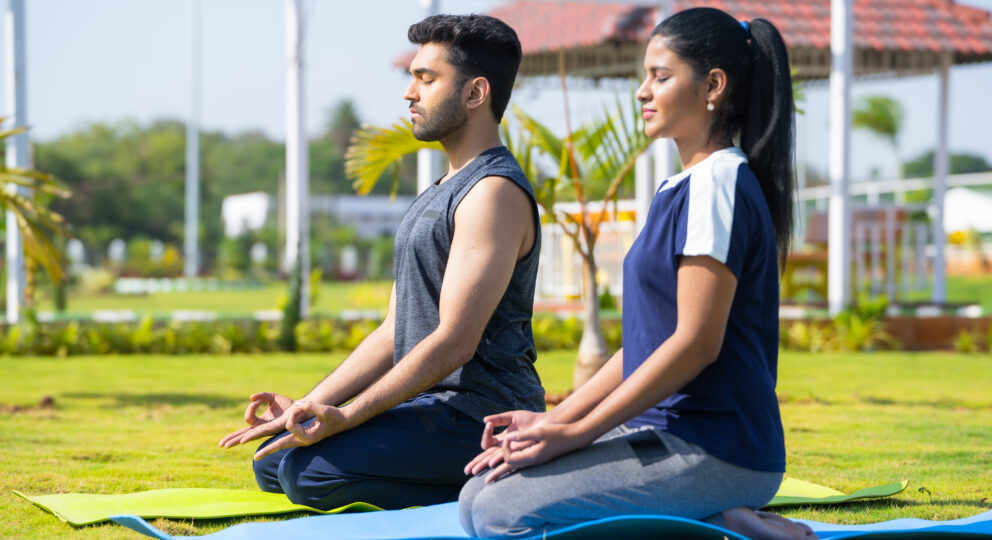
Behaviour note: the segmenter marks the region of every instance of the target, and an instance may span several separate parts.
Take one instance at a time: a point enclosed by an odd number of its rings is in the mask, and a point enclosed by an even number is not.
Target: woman
[[[780,35],[770,22],[760,19],[742,24],[720,10],[699,7],[670,16],[653,30],[644,61],[646,77],[638,91],[648,136],[674,138],[684,165],[683,172],[664,181],[655,196],[645,226],[624,260],[623,346],[591,380],[548,414],[516,410],[487,418],[482,453],[465,467],[474,476],[460,493],[460,514],[467,532],[481,536],[520,536],[537,534],[584,521],[622,514],[665,514],[705,520],[755,538],[814,538],[812,530],[771,514],[755,512],[774,496],[785,472],[784,436],[775,392],[778,338],[778,263],[788,250],[792,224],[794,109],[787,54]],[[496,426],[507,428],[493,437]]]

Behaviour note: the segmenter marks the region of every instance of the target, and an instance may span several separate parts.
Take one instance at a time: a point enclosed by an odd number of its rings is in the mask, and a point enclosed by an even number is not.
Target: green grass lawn
[[[340,355],[272,355],[252,356],[124,356],[52,358],[0,358],[0,505],[2,538],[141,538],[116,524],[74,529],[12,494],[13,488],[33,494],[64,492],[121,493],[172,487],[209,487],[255,489],[249,461],[254,446],[224,450],[215,446],[220,437],[238,427],[248,393],[259,390],[274,390],[299,397],[344,357]],[[825,508],[797,508],[782,512],[787,516],[847,523],[861,523],[903,517],[953,519],[992,509],[992,357],[928,353],[824,354],[782,353],[779,389],[789,457],[788,475],[848,491],[902,479],[911,480],[908,491],[889,499]],[[538,364],[548,390],[560,393],[570,385],[572,352],[542,353]],[[245,519],[187,522],[158,520],[154,524],[174,534],[207,534]],[[47,394],[55,397],[55,409],[38,409],[38,400]]]
[[[215,291],[177,292],[137,295],[107,294],[91,295],[69,294],[67,312],[79,314],[89,313],[96,310],[131,310],[143,314],[159,314],[166,315],[175,310],[194,310],[215,311],[223,315],[250,315],[255,311],[277,309],[278,300],[287,294],[289,288],[285,283],[267,283],[259,288],[231,291]],[[344,310],[373,310],[385,313],[392,283],[387,281],[369,281],[365,282],[340,282],[322,283],[318,291],[316,304],[311,308],[315,313],[337,314]],[[48,296],[39,300],[39,310],[48,311],[54,310],[54,304]]]
[[[81,315],[97,310],[131,310],[142,313],[167,315],[174,310],[197,310],[216,311],[223,315],[238,316],[251,315],[254,311],[276,309],[279,299],[287,294],[287,284],[275,282],[267,284],[259,288],[234,291],[217,291],[131,295],[110,294],[84,295],[70,292],[68,302],[68,312]],[[337,314],[344,310],[375,310],[384,313],[388,303],[391,281],[370,281],[366,282],[327,282],[321,284],[314,311],[323,314]],[[949,276],[947,280],[947,300],[954,303],[979,303],[987,313],[992,313],[992,276]],[[42,290],[38,309],[45,311],[52,311],[54,307],[49,292]],[[931,292],[927,290],[910,293],[905,300],[926,302],[931,298]]]
[[[946,291],[947,301],[953,303],[975,303],[980,304],[986,313],[992,313],[992,276],[947,276]],[[928,302],[932,297],[932,292],[928,289],[921,291],[916,291],[907,295],[907,300]]]

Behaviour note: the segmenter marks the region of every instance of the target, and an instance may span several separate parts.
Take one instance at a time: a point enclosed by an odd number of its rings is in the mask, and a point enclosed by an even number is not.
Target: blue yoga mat
[[[240,524],[215,533],[194,538],[214,540],[271,540],[275,538],[292,538],[302,540],[377,540],[470,539],[459,524],[457,502],[422,508],[369,513],[316,516],[276,522]],[[551,533],[535,535],[531,539],[589,540],[607,537],[649,537],[694,540],[748,540],[742,536],[725,529],[697,521],[667,516],[618,516],[589,522],[557,530]],[[892,538],[902,540],[988,538],[992,535],[992,510],[969,518],[943,522],[914,519],[902,519],[866,525],[839,525],[803,520],[822,538],[841,539],[852,538],[881,540]],[[138,516],[111,516],[113,521],[143,534],[163,540],[195,537],[175,537],[158,530]]]

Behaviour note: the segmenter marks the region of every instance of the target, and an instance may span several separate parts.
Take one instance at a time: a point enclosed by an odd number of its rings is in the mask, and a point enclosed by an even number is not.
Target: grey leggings
[[[697,446],[660,430],[635,430],[622,426],[609,432],[588,447],[561,457],[543,465],[518,471],[488,486],[483,482],[488,470],[470,479],[461,491],[459,505],[461,523],[470,535],[488,537],[512,537],[539,534],[585,521],[625,514],[662,514],[709,521],[722,525],[721,511],[738,506],[761,508],[774,496],[782,481],[783,473],[753,471],[716,459]]]

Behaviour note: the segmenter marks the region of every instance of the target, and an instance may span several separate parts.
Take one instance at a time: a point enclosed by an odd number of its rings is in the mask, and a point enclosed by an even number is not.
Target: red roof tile
[[[971,56],[986,56],[992,59],[992,14],[982,9],[956,4],[951,0],[854,0],[854,42],[858,49],[947,52]],[[655,9],[641,5],[592,3],[578,1],[514,0],[492,10],[490,14],[503,20],[517,31],[525,55],[615,42],[646,41],[658,17]],[[788,47],[808,47],[826,49],[830,47],[830,0],[673,0],[676,11],[704,5],[720,8],[740,19],[767,18],[778,27]],[[393,65],[406,68],[416,53],[407,53],[397,58]]]
[[[989,12],[943,0],[856,0],[854,6],[854,39],[857,47],[878,50],[890,49],[944,51],[949,48],[955,52],[971,54],[992,54],[992,23]],[[510,24],[520,36],[525,54],[585,46],[614,41],[644,41],[657,19],[656,10],[631,4],[608,4],[520,0],[511,2],[492,10],[490,14]],[[830,0],[805,0],[799,3],[788,0],[674,0],[676,10],[703,5],[718,7],[741,19],[765,18],[776,24],[789,46],[829,46]]]

